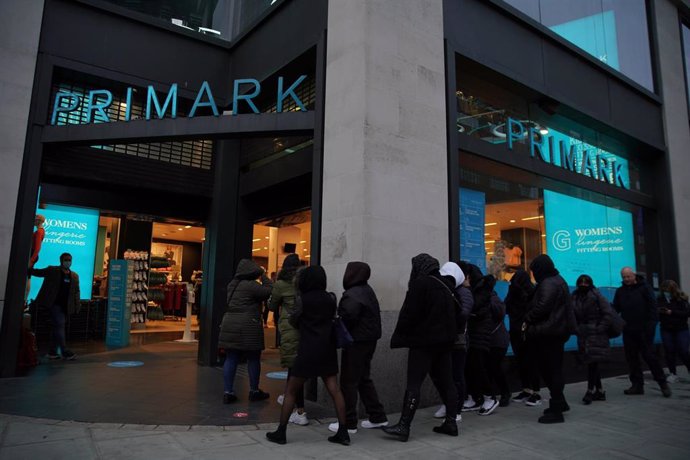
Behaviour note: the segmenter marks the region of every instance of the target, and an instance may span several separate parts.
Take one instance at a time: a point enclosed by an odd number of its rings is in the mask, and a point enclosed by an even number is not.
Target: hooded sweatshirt
[[[464,286],[465,274],[458,264],[452,262],[448,262],[441,267],[440,274],[443,276],[453,276],[455,283],[455,292],[460,304],[459,314],[457,318],[458,330],[460,334],[464,333],[467,327],[467,321],[470,315],[474,305],[474,301],[471,290]]]
[[[355,342],[377,341],[381,336],[381,320],[379,303],[375,293],[368,283],[371,272],[369,265],[363,262],[349,262],[346,268],[343,280],[343,286],[345,290],[339,304],[338,313],[344,322]]]
[[[506,308],[510,323],[510,328],[511,332],[520,333],[520,329],[532,298],[535,288],[531,281],[529,274],[523,270],[517,270],[511,279],[508,293],[505,299]]]

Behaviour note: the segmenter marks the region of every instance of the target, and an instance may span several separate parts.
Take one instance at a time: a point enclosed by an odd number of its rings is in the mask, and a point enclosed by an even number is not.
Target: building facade
[[[620,268],[631,265],[655,286],[669,277],[690,286],[690,217],[690,185],[683,177],[690,163],[686,53],[688,2],[668,0],[545,1],[541,0],[286,0],[201,2],[187,9],[168,1],[47,0],[3,3],[3,100],[10,106],[0,128],[4,139],[0,290],[2,294],[1,375],[14,375],[35,213],[60,207],[94,210],[118,224],[105,230],[109,258],[123,258],[127,249],[152,253],[152,241],[171,241],[156,233],[155,224],[203,228],[198,266],[204,272],[199,302],[199,364],[216,363],[218,325],[224,310],[225,288],[240,257],[253,257],[273,271],[290,251],[327,268],[329,289],[339,293],[346,263],[363,260],[372,266],[372,284],[381,300],[384,334],[375,362],[375,377],[390,387],[391,401],[397,401],[406,356],[386,346],[405,295],[412,256],[425,251],[441,260],[470,260],[498,278],[498,294],[504,295],[511,275],[541,253],[550,254],[570,285],[585,272],[610,296],[618,285]],[[102,264],[104,248],[96,244],[96,272]]]

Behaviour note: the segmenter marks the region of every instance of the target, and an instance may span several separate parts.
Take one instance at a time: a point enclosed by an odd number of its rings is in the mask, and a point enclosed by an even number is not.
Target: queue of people
[[[270,310],[279,314],[281,365],[288,370],[287,384],[276,400],[282,407],[278,430],[266,434],[268,441],[286,444],[288,424],[308,425],[304,401],[304,384],[307,378],[321,377],[334,405],[338,421],[329,425],[331,442],[347,445],[359,428],[376,429],[401,441],[407,441],[420,400],[420,387],[428,374],[444,403],[434,414],[443,421],[433,432],[456,437],[462,412],[475,411],[484,417],[516,401],[533,407],[541,405],[540,380],[548,387],[550,399],[538,423],[563,423],[570,408],[564,394],[563,360],[565,343],[574,333],[577,337],[579,359],[587,365],[587,390],[581,401],[585,405],[606,400],[599,364],[610,359],[609,339],[621,333],[630,373],[631,387],[624,392],[627,396],[644,394],[640,356],[646,361],[665,398],[672,395],[661,365],[652,350],[656,324],[660,321],[662,337],[671,378],[676,377],[676,357],[690,370],[688,318],[690,314],[688,298],[672,280],[662,283],[660,294],[655,300],[652,289],[628,267],[621,270],[622,282],[611,303],[596,289],[593,278],[583,273],[572,292],[548,255],[537,256],[528,269],[515,271],[504,303],[495,291],[496,280],[473,264],[448,262],[441,267],[439,261],[426,253],[414,256],[406,294],[389,347],[408,349],[401,414],[396,424],[390,424],[371,377],[371,364],[382,334],[379,301],[369,282],[372,269],[364,262],[349,262],[343,278],[344,292],[339,303],[327,289],[326,271],[320,266],[303,267],[296,254],[287,257],[274,285],[252,260],[241,260],[235,276],[228,286],[228,308],[221,325],[220,344],[226,351],[224,404],[235,402],[233,383],[239,354],[247,356],[250,381],[249,400],[255,401],[270,398],[259,388],[260,358],[263,345],[262,305],[267,301]],[[517,361],[521,390],[512,396],[502,364],[510,343]],[[337,314],[351,334],[353,343],[342,351],[339,369],[334,323]],[[361,400],[368,418],[358,421],[358,401]],[[504,327],[506,314],[510,328]]]

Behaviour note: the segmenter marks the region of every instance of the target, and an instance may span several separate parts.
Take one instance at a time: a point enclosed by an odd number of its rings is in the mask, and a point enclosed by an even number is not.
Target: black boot
[[[643,385],[637,384],[632,384],[630,388],[624,390],[624,394],[627,395],[643,395],[644,393],[644,389]]]
[[[547,424],[560,423],[564,423],[563,410],[568,404],[564,400],[562,401],[550,399],[549,404],[549,408],[544,411],[544,415],[541,416],[538,420],[539,423]]]
[[[664,397],[668,398],[668,397],[672,396],[672,392],[667,382],[661,382],[663,383],[659,383],[660,388],[662,393]]]
[[[444,421],[440,426],[432,428],[435,433],[445,434],[451,436],[458,436],[458,430],[457,423],[454,417],[449,417],[447,415]]]
[[[334,443],[338,443],[346,446],[350,446],[350,439],[348,431],[346,427],[342,424],[340,424],[337,433],[334,435],[329,437],[327,441]]]
[[[279,444],[286,444],[286,424],[282,424],[278,426],[277,431],[266,433],[266,438],[270,441]]]
[[[593,390],[588,390],[585,394],[582,400],[585,405],[590,405],[594,399],[594,394]]]
[[[565,400],[559,401],[549,400],[549,408],[545,409],[542,413],[545,415],[555,411],[562,413],[570,411],[570,407]]]
[[[593,395],[593,400],[596,401],[606,401],[606,395],[605,391],[602,390],[604,389],[596,389],[596,390]]]
[[[404,403],[399,421],[396,425],[383,427],[383,431],[388,434],[395,436],[402,442],[407,442],[410,431],[410,426],[415,414],[419,401],[418,394],[407,391],[405,394]]]

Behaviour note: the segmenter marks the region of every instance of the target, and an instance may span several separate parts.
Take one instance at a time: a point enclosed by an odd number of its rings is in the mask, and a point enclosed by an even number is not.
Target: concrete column
[[[329,0],[324,133],[321,261],[329,277],[329,289],[341,293],[342,278],[347,262],[357,260],[367,262],[372,268],[371,284],[377,292],[383,312],[384,330],[374,368],[375,378],[387,387],[386,402],[398,404],[402,389],[405,352],[389,350],[389,340],[405,295],[413,256],[424,251],[444,262],[448,256],[448,200],[446,123],[442,0]]]
[[[0,254],[0,321],[3,314],[13,231],[29,115],[44,4],[43,0],[3,0],[0,4],[0,99],[2,103],[2,111],[0,115],[0,137],[3,143],[1,155],[2,163],[0,170]]]
[[[680,276],[680,285],[686,292],[690,287],[690,216],[690,182],[687,177],[687,173],[690,169],[690,157],[688,150],[690,143],[690,122],[688,118],[688,100],[686,90],[684,62],[682,46],[682,37],[679,26],[679,14],[676,6],[672,0],[656,0],[654,3],[659,65],[659,78],[662,88],[664,124],[668,151],[668,171],[672,196],[672,203]],[[674,230],[665,223],[662,226],[662,239],[665,232]]]

